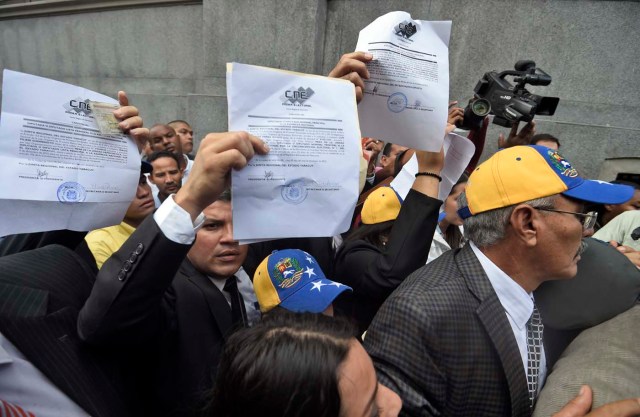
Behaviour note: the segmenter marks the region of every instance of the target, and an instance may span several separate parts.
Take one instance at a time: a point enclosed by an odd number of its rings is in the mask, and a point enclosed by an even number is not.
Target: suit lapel
[[[231,310],[226,299],[219,289],[212,283],[208,277],[196,270],[194,266],[186,259],[180,267],[180,273],[182,274],[201,291],[205,299],[210,312],[214,319],[225,341],[232,330],[233,326]]]
[[[469,289],[478,299],[480,303],[476,312],[492,342],[498,354],[508,383],[512,410],[512,416],[527,416],[531,414],[528,396],[527,382],[519,349],[504,309],[481,265],[468,244],[456,254],[456,262],[466,282]]]
[[[75,333],[78,311],[72,308],[65,308],[52,314],[39,317],[0,317],[0,330],[19,350],[37,368],[57,387],[82,408],[93,416],[120,416],[128,414],[119,394],[115,391],[112,381],[102,370],[110,367],[100,365],[97,361],[99,356],[91,354],[79,341]]]

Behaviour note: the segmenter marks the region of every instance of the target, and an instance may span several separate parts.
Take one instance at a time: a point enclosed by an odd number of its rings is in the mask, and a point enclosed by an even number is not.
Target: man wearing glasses
[[[557,279],[570,279],[577,274],[577,263],[583,249],[582,238],[591,235],[596,213],[584,213],[584,202],[615,204],[630,199],[633,188],[580,178],[572,165],[555,150],[540,146],[517,146],[500,151],[473,171],[465,192],[458,199],[459,211],[469,243],[464,248],[446,253],[436,260],[413,273],[385,302],[368,331],[365,346],[373,358],[381,382],[399,393],[403,401],[403,414],[410,416],[452,415],[497,416],[530,416],[538,393],[546,377],[546,360],[542,342],[543,322],[535,305],[532,293],[543,281]],[[577,400],[581,416],[592,406],[590,392]]]

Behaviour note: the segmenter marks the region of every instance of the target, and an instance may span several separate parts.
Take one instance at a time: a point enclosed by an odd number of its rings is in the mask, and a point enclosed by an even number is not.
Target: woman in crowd
[[[366,199],[361,214],[362,224],[353,230],[339,250],[336,257],[333,279],[349,286],[354,290],[351,296],[337,300],[336,305],[338,311],[355,319],[361,332],[365,331],[379,308],[387,297],[407,276],[420,267],[425,265],[437,223],[439,209],[442,203],[437,199],[439,187],[439,176],[444,164],[443,152],[433,152],[417,151],[418,171],[412,187],[403,203],[391,187],[381,187],[373,191]]]
[[[444,202],[444,211],[440,214],[438,225],[429,253],[427,263],[431,262],[448,250],[460,248],[464,245],[465,241],[462,230],[463,220],[458,216],[457,209],[458,211],[457,200],[458,196],[465,190],[468,178],[464,173],[460,180],[455,184]]]
[[[353,336],[353,328],[347,322],[320,314],[296,313],[281,310],[271,312],[263,321],[251,328],[240,330],[229,338],[222,356],[210,405],[206,415],[218,417],[242,417],[251,416],[274,417],[356,417],[367,416],[390,417],[398,416],[402,402],[396,393],[378,383],[371,359],[361,345]]]

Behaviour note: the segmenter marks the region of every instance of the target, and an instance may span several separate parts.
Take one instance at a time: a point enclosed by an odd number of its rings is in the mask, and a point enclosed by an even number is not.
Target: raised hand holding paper
[[[140,173],[140,159],[135,143],[124,133],[105,135],[100,133],[89,104],[92,100],[119,106],[116,100],[80,87],[28,74],[3,70],[2,122],[0,126],[0,210],[3,214],[0,223],[0,235],[63,229],[85,231],[119,223],[134,196]]]
[[[445,137],[444,144],[445,161],[443,171],[440,173],[442,180],[439,188],[438,199],[445,201],[451,190],[462,174],[469,163],[475,151],[475,145],[468,139],[454,133],[450,133]],[[415,179],[415,175],[418,171],[418,164],[415,153],[389,185],[404,199],[411,188]]]
[[[245,130],[263,139],[272,150],[265,156],[256,155],[245,168],[232,174],[233,213],[234,238],[241,241],[293,237],[318,237],[335,235],[348,229],[359,191],[358,183],[360,152],[360,137],[353,84],[344,80],[234,63],[227,66],[227,92],[229,108],[229,130]]]
[[[378,18],[360,32],[356,50],[372,53],[374,59],[367,64],[370,76],[365,82],[364,97],[358,107],[360,121],[363,135],[421,150],[438,151],[443,142],[448,110],[449,78],[448,46],[451,27],[451,21],[432,22],[413,20],[407,12],[392,12]]]

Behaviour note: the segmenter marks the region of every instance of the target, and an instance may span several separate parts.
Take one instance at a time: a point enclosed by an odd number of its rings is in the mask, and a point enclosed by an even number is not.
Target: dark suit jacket
[[[402,416],[531,416],[525,372],[516,341],[504,310],[485,273],[470,246],[461,249],[445,253],[440,258],[416,271],[390,296],[379,311],[367,333],[364,343],[374,362],[381,382],[401,395],[403,402]]]
[[[164,236],[151,215],[136,230],[117,252],[109,258],[100,271],[90,296],[80,313],[78,327],[81,338],[92,344],[123,350],[135,347],[146,351],[148,361],[139,365],[147,370],[153,393],[152,404],[156,407],[147,415],[188,415],[197,410],[204,394],[210,389],[224,341],[231,330],[231,311],[223,295],[207,277],[197,271],[185,258],[190,246],[172,242]]]
[[[125,398],[128,392],[118,357],[89,349],[77,338],[76,325],[78,312],[89,294],[95,277],[90,268],[72,251],[57,244],[0,258],[0,332],[12,342],[24,356],[72,400],[92,416],[116,417],[134,415],[125,403]]]
[[[438,212],[442,202],[415,191],[410,190],[395,221],[387,244],[384,251],[363,240],[345,241],[336,255],[335,268],[332,279],[353,287],[353,294],[348,294],[338,299],[336,304],[341,313],[346,314],[357,321],[360,333],[365,331],[378,310],[387,297],[401,284],[406,277],[426,263],[437,224]]]

